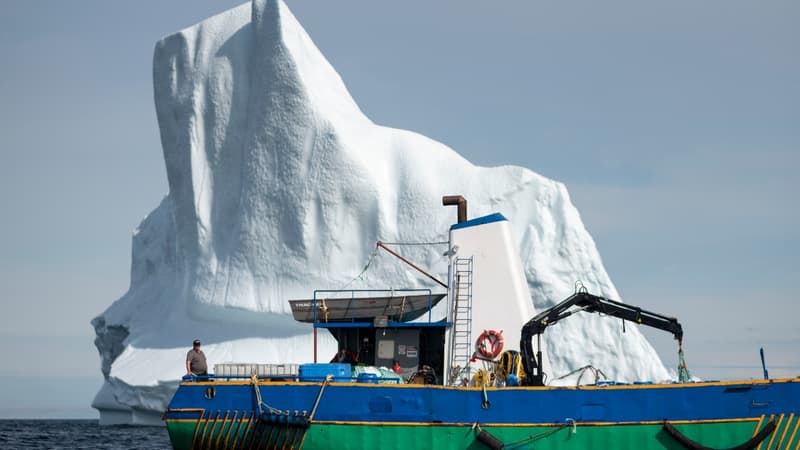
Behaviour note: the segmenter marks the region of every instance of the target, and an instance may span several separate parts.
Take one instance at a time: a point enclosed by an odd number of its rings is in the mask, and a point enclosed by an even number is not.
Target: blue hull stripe
[[[664,421],[726,420],[794,413],[800,415],[800,379],[761,383],[744,382],[677,386],[669,388],[655,386],[632,389],[613,387],[584,389],[564,388],[535,389],[513,388],[487,390],[490,407],[485,409],[481,406],[483,394],[481,390],[469,389],[333,383],[327,386],[314,418],[318,421],[436,423],[490,423],[494,424],[543,423],[563,423],[568,419],[584,422],[623,422],[630,423]],[[171,419],[196,419],[199,413],[190,408],[218,411],[252,411],[257,409],[253,386],[248,384],[217,382],[213,383],[183,383],[171,401],[166,418]],[[275,409],[293,411],[310,411],[320,390],[320,384],[294,383],[264,383],[259,386],[263,402]],[[207,387],[214,387],[214,398],[206,399]]]

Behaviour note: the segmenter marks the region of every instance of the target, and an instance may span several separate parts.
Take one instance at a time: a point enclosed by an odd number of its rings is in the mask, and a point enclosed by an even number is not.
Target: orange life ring
[[[482,334],[478,337],[477,344],[477,350],[482,357],[488,359],[494,359],[502,352],[504,345],[504,340],[502,335],[503,331],[489,330],[484,330]]]

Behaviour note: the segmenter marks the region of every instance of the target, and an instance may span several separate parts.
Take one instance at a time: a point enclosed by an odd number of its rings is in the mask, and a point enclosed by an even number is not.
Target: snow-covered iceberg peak
[[[155,101],[169,185],[168,195],[134,233],[130,290],[93,322],[107,382],[94,403],[110,421],[145,421],[160,414],[174,382],[183,372],[182,362],[188,345],[196,336],[204,340],[209,361],[302,362],[311,358],[310,328],[296,324],[288,313],[287,298],[308,298],[315,288],[339,288],[351,281],[371,255],[376,241],[433,242],[445,240],[454,213],[440,205],[442,194],[461,194],[469,199],[473,216],[500,211],[511,221],[535,308],[541,309],[571,294],[576,279],[596,293],[618,298],[597,251],[563,185],[520,167],[475,167],[447,146],[412,132],[375,125],[360,111],[341,79],[282,1],[253,0],[158,41],[154,58]],[[591,316],[578,315],[547,332],[548,354],[555,375],[591,363],[617,379],[663,379],[669,375],[652,348],[635,328],[622,335],[619,325]],[[349,286],[379,288],[428,286],[427,281],[389,257],[377,256],[366,273]],[[416,246],[403,249],[406,255],[446,279],[447,261],[440,246]],[[325,338],[321,352],[333,351],[331,339]]]
[[[156,103],[177,227],[179,258],[184,261],[186,294],[192,303],[268,312],[286,312],[286,295],[307,295],[308,267],[323,268],[325,256],[337,251],[337,238],[331,225],[361,225],[364,196],[358,193],[371,189],[368,183],[355,177],[342,181],[328,175],[359,173],[344,134],[348,128],[365,128],[370,125],[347,92],[344,84],[282,2],[253,2],[252,9],[242,6],[161,41],[156,49],[154,68]]]

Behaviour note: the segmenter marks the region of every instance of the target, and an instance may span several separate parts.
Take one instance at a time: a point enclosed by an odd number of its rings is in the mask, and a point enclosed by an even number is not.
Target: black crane
[[[546,328],[575,313],[582,311],[599,313],[670,332],[681,343],[683,335],[682,327],[676,318],[669,317],[641,309],[637,307],[588,293],[585,288],[581,287],[572,295],[563,301],[534,317],[522,327],[520,347],[523,367],[526,375],[523,382],[526,386],[544,386],[544,375],[542,371],[542,353],[541,336]],[[532,340],[535,335],[537,342],[537,350],[535,355]]]

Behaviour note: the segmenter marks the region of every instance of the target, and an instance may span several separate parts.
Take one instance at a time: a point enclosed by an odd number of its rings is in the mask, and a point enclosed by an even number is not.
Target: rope
[[[504,444],[504,448],[508,449],[521,447],[522,445],[542,439],[551,435],[565,428],[572,428],[573,430],[572,434],[576,434],[576,424],[574,419],[567,419],[566,423],[557,425],[556,427],[552,429],[533,436],[509,443],[510,444]],[[479,422],[475,422],[471,428],[477,435],[482,431],[482,427],[480,426]]]
[[[254,387],[255,392],[258,405],[259,415],[263,415],[263,410],[262,405],[268,408],[270,413],[283,414],[283,411],[272,407],[262,401],[262,399],[258,385],[258,376],[255,372],[251,374],[251,381]]]
[[[314,404],[309,416],[309,422],[312,421],[321,400],[325,388],[332,379],[334,377],[331,375],[327,375],[321,386],[321,387]]]
[[[488,398],[487,385],[485,381],[483,384],[482,382],[482,395],[483,399],[481,405],[482,409],[486,409],[490,408],[491,404],[491,403]]]
[[[506,447],[507,449],[519,447],[530,442],[536,441],[542,439],[551,435],[565,428],[572,427],[574,430],[575,426],[574,420],[572,423],[567,422],[559,425],[555,428],[539,434],[517,441],[509,443]]]
[[[587,370],[591,370],[595,377],[595,384],[600,378],[600,374],[604,379],[608,378],[602,370],[598,369],[591,365],[587,365],[580,368],[574,370],[566,374],[556,378],[552,381],[564,379],[579,372],[580,374],[577,381],[576,386],[579,386],[583,375]]]
[[[678,362],[678,382],[686,382],[691,381],[692,377],[688,369],[684,356],[684,352],[682,346],[682,342],[679,341]]]
[[[375,258],[378,254],[378,248],[376,247],[373,251],[368,260],[366,264],[359,274],[344,285],[341,289],[345,289],[357,280],[361,279],[361,278],[368,269]]]
[[[469,381],[469,366],[462,368],[459,364],[451,368],[450,379],[449,385],[455,385],[458,381],[459,385],[466,386]],[[466,377],[462,378],[462,374],[466,374]]]
[[[362,277],[367,271],[379,252],[379,248],[377,246],[371,254],[367,262],[361,271],[357,275],[339,289],[344,290],[356,281],[362,279]],[[423,242],[383,242],[379,242],[384,245],[407,246],[418,246],[441,245],[448,245],[449,241]]]

